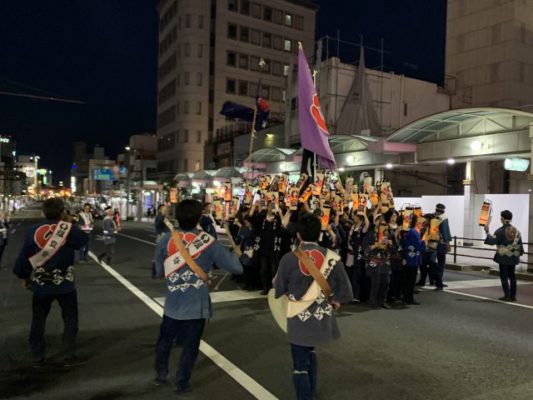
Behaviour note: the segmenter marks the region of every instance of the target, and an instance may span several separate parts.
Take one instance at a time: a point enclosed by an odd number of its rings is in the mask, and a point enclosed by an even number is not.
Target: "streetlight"
[[[35,171],[34,182],[34,186],[37,191],[38,185],[38,177],[37,173],[38,169],[38,161],[40,158],[40,156],[36,155],[33,157],[34,161]]]

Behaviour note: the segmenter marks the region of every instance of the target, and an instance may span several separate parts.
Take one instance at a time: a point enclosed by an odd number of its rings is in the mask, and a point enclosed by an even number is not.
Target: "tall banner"
[[[312,77],[303,48],[300,43],[298,62],[298,101],[299,125],[301,141],[303,148],[315,153],[320,164],[324,167],[332,170],[336,169],[335,159],[328,142],[329,132],[324,118],[320,108],[319,99],[315,89]]]

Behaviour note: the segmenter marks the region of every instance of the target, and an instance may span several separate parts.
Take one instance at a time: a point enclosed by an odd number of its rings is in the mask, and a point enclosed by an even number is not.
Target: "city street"
[[[530,399],[533,395],[533,379],[530,372],[533,347],[531,336],[533,329],[533,285],[524,282],[518,289],[518,305],[489,300],[500,296],[499,281],[487,275],[446,271],[449,292],[422,291],[418,296],[421,305],[399,310],[372,310],[362,305],[345,305],[338,315],[343,338],[333,344],[319,349],[319,398],[354,399]],[[162,308],[159,304],[166,291],[163,282],[151,280],[150,273],[154,235],[150,224],[126,223],[118,240],[116,260],[108,270],[94,262],[76,266],[80,314],[79,357],[85,363],[68,369],[60,366],[57,360],[62,326],[58,306],[53,307],[47,326],[49,365],[38,369],[31,367],[27,341],[31,311],[31,296],[21,286],[10,270],[27,224],[16,222],[0,274],[1,329],[0,336],[0,398],[53,399],[164,399],[176,398],[171,385],[156,387],[152,385],[154,352]],[[191,381],[193,390],[182,397],[190,399],[294,399],[291,377],[292,372],[289,349],[286,339],[269,314],[266,300],[255,293],[243,292],[228,278],[217,272],[218,291],[213,291],[214,317],[207,325],[200,355]],[[103,244],[93,240],[92,251],[97,254]],[[180,350],[176,349],[172,358],[174,364]]]

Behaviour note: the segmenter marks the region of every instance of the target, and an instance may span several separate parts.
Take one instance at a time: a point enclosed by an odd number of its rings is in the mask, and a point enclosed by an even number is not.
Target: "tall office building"
[[[515,0],[448,0],[447,13],[446,57],[446,71],[447,85],[453,94],[452,101],[452,108],[485,106],[519,108],[533,112],[533,1]]]
[[[286,76],[298,50],[298,41],[302,42],[308,56],[313,54],[314,44],[316,4],[311,0],[159,0],[159,49],[157,133],[158,141],[158,170],[161,178],[171,178],[176,172],[193,171],[209,167],[209,160],[204,160],[204,143],[220,128],[231,123],[218,113],[225,101],[231,101],[253,107],[260,87],[262,96],[271,106],[271,115],[281,117],[284,111]]]

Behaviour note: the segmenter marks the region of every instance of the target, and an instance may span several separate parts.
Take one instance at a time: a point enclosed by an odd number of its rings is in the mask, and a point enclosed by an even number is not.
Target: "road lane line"
[[[259,400],[278,400],[275,396],[257,382],[211,346],[203,340],[201,340],[200,347],[200,351],[231,377],[254,397]],[[144,293],[115,270],[103,262],[99,262],[97,257],[89,250],[89,256],[99,264],[103,268],[142,301],[159,316],[163,317],[163,307],[149,296]],[[141,241],[143,239],[136,239]]]
[[[145,240],[132,236],[122,233],[117,233],[117,235],[127,237],[125,238],[129,238],[133,240],[134,240],[147,244],[154,246],[156,246],[156,243]]]

